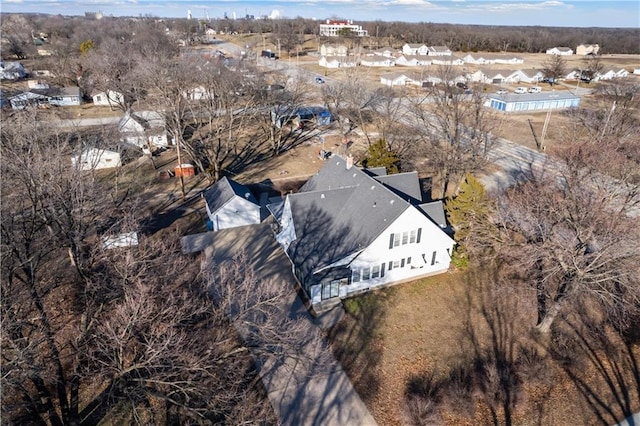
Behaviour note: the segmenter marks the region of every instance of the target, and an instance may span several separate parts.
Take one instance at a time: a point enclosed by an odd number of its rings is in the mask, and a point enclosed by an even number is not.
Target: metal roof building
[[[519,112],[542,111],[564,109],[578,107],[581,98],[568,92],[543,92],[539,93],[515,94],[513,93],[501,95],[496,93],[488,96],[485,106],[501,111],[508,112]]]
[[[525,93],[521,94],[511,93],[505,95],[501,95],[496,93],[490,95],[484,105],[499,111],[512,112],[546,111],[560,109],[574,108],[580,105],[580,97],[567,92],[543,92],[541,93]]]

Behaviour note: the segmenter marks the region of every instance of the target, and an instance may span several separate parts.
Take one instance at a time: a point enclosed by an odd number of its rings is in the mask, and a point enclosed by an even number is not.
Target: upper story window
[[[421,227],[416,230],[407,231],[400,233],[394,233],[390,234],[389,249],[403,245],[416,243],[420,243],[421,237]]]

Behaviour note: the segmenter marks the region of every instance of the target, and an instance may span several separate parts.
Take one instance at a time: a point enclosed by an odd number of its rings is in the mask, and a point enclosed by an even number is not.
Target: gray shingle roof
[[[383,176],[376,176],[375,179],[382,183],[399,196],[412,204],[417,204],[423,201],[418,176],[416,171],[412,172],[401,173]]]
[[[247,187],[227,177],[224,177],[203,192],[203,196],[212,214],[221,208],[233,198],[237,196],[246,199],[255,204],[259,205],[255,197]]]
[[[293,262],[302,273],[308,284],[311,271],[333,263],[368,246],[411,205],[387,187],[356,167],[346,168],[346,161],[338,156],[334,156],[326,162],[325,166],[303,186],[298,193],[289,195],[292,213],[297,239],[289,246],[288,253]]]
[[[428,203],[421,204],[417,206],[419,210],[426,214],[432,221],[442,228],[446,228],[447,224],[442,201],[441,200]]]

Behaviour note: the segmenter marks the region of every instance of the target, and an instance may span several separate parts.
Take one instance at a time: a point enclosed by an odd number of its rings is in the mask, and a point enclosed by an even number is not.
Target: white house
[[[402,55],[396,59],[396,65],[401,66],[426,66],[431,65],[432,61],[431,62],[431,57],[424,55]]]
[[[211,187],[202,192],[202,196],[204,200],[208,217],[210,222],[208,226],[211,230],[216,231],[223,229],[261,223],[260,206],[255,197],[247,187],[227,177],[223,177]]]
[[[554,47],[546,50],[546,54],[550,55],[569,56],[574,54],[572,53],[574,53],[572,49],[568,47]]]
[[[319,25],[319,35],[322,36],[333,37],[340,36],[343,32],[348,31],[352,34],[360,37],[364,37],[368,35],[367,31],[362,29],[362,26],[353,24],[353,20],[333,20],[327,19],[325,23]]]
[[[319,63],[320,66],[328,68],[349,68],[358,66],[358,61],[356,57],[352,56],[324,56],[320,58]]]
[[[597,44],[582,44],[576,47],[576,54],[584,56],[589,55],[597,55],[599,51],[599,45]]]
[[[427,50],[427,54],[430,56],[451,56],[452,52],[448,47],[444,46],[429,46]]]
[[[640,75],[640,68],[634,68],[633,73],[635,75]]]
[[[370,67],[391,67],[395,66],[395,59],[387,57],[379,56],[365,56],[360,59],[360,65]]]
[[[336,304],[343,298],[382,287],[445,272],[449,269],[451,252],[455,242],[439,227],[443,214],[431,219],[426,212],[433,211],[434,206],[422,208],[420,185],[416,172],[387,175],[384,168],[362,170],[354,166],[352,160],[334,156],[297,193],[287,195],[283,202],[268,205],[278,224],[276,238],[291,261],[294,273],[314,311],[319,312]]]
[[[537,83],[543,80],[544,76],[541,70],[532,69],[527,70],[515,70],[510,74],[505,77],[505,82],[510,83],[521,83],[519,82],[528,83]]]
[[[320,56],[348,56],[348,48],[344,45],[326,45],[324,44],[320,46]]]
[[[71,158],[72,165],[84,171],[89,170],[95,170],[119,167],[122,165],[121,161],[121,157],[119,153],[114,151],[96,148],[88,148],[80,152],[82,153]]]
[[[582,75],[581,70],[574,69],[566,74],[564,77],[564,79],[569,80],[576,80],[580,79],[581,75]]]
[[[80,89],[77,87],[65,87],[63,88],[56,88],[34,89],[27,91],[10,98],[10,102],[13,109],[23,109],[32,106],[78,106],[81,104]]]
[[[600,81],[611,80],[617,77],[617,73],[614,69],[609,69],[609,70],[597,73],[594,78],[595,81]]]
[[[465,63],[481,65],[494,64],[520,64],[525,63],[523,59],[519,57],[505,54],[476,53],[472,54],[467,54],[461,58]]]
[[[616,75],[614,76],[617,78],[623,78],[628,76],[629,74],[629,73],[626,69],[622,68],[615,72]]]
[[[408,44],[408,43],[402,46],[402,53],[405,55],[421,55],[425,56],[428,55],[429,49],[425,44]]]
[[[397,51],[393,49],[387,48],[379,48],[381,49],[373,50],[367,52],[367,56],[381,56],[391,58],[395,58],[397,54]]]
[[[484,81],[482,81],[486,83],[497,84],[502,84],[507,82],[507,77],[511,75],[514,72],[511,70],[500,70],[486,69],[482,69],[481,72],[484,76]]]
[[[395,73],[390,73],[382,75],[380,79],[381,84],[391,87],[396,86],[404,86],[412,83],[412,79],[407,73],[397,72]]]
[[[452,55],[436,55],[431,58],[431,65],[446,65],[459,66],[464,65],[464,61],[462,59]]]
[[[117,107],[120,105],[124,105],[124,95],[119,92],[111,90],[107,90],[106,92],[102,91],[92,94],[92,100],[94,105],[98,106],[102,106]]]
[[[121,135],[121,141],[145,149],[149,149],[153,146],[167,146],[171,144],[168,137],[164,116],[160,113],[153,111],[139,111],[137,112],[127,111],[119,122],[118,128]]]
[[[27,85],[29,89],[48,89],[50,86],[46,82],[39,80],[27,80]]]

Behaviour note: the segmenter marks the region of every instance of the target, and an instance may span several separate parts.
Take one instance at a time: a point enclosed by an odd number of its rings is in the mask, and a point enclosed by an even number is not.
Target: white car
[[[541,93],[543,88],[536,86],[529,88],[528,92],[531,93]]]
[[[497,91],[496,90],[496,94],[503,95],[508,93],[509,92],[505,89],[501,89]]]
[[[517,87],[514,92],[517,94],[522,94],[527,93],[527,89],[524,87]]]

